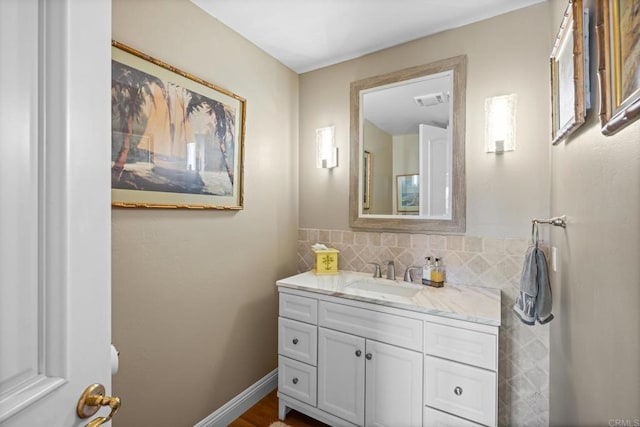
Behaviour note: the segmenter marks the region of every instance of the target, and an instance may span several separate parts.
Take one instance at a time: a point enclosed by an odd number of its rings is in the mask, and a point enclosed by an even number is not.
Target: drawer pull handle
[[[293,384],[297,384],[298,382],[298,378],[296,377],[295,376],[292,380]]]
[[[371,353],[367,353],[365,356],[367,360],[371,360],[373,356]]]
[[[361,350],[356,350],[355,355],[357,356],[355,357],[360,357],[362,353]]]
[[[297,338],[294,338],[292,341],[294,345],[297,345],[298,341],[299,342]]]
[[[464,390],[460,387],[458,386],[454,388],[454,394],[458,396],[462,395],[463,391]]]

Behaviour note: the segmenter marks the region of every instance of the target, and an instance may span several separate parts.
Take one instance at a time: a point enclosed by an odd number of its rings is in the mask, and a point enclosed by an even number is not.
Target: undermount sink
[[[347,285],[343,290],[347,292],[353,291],[359,295],[366,296],[367,293],[377,297],[382,296],[393,296],[407,298],[412,298],[423,288],[419,285],[415,285],[407,283],[400,284],[396,282],[381,282],[366,280],[360,280]]]

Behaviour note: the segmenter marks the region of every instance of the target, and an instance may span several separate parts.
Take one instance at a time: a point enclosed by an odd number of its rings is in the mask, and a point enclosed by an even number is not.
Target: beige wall
[[[387,214],[391,213],[393,208],[392,189],[392,153],[393,145],[391,136],[366,119],[363,125],[363,132],[366,136],[368,143],[367,149],[371,154],[371,172],[370,190],[371,194],[370,201],[370,207],[368,213],[373,214]]]
[[[245,182],[245,209],[240,212],[126,209],[113,209],[113,342],[121,352],[121,370],[114,378],[114,391],[124,402],[115,424],[120,426],[151,425],[162,427],[191,426],[211,413],[276,367],[277,339],[277,301],[275,279],[295,273],[298,206],[297,194],[298,76],[186,0],[151,2],[144,0],[113,0],[113,38],[247,98]]]
[[[559,269],[552,277],[555,319],[551,324],[550,385],[550,420],[552,425],[615,425],[616,420],[637,423],[640,419],[640,130],[640,122],[636,122],[612,137],[605,137],[601,134],[595,106],[588,113],[586,123],[564,142],[551,149],[551,208],[554,215],[566,214],[569,219],[566,230],[553,229],[551,243],[558,248]],[[583,5],[591,10],[591,83],[593,91],[592,104],[598,106],[597,66],[594,25],[596,1],[586,0]],[[565,1],[553,0],[553,35],[558,30],[566,5]]]
[[[548,59],[551,36],[549,32],[549,6],[544,3],[535,6],[425,38],[350,61],[301,75],[300,83],[300,225],[305,228],[348,230],[349,171],[349,86],[352,81],[463,54],[468,55],[466,153],[467,187],[467,234],[492,237],[525,237],[529,235],[531,218],[549,215],[549,84]],[[517,134],[517,151],[499,156],[484,153],[484,98],[509,93],[518,93]],[[312,142],[316,127],[335,124],[341,164],[329,174],[325,170],[316,169]]]

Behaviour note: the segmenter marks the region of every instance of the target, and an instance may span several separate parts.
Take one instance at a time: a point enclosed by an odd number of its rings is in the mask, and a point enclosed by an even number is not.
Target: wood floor
[[[272,423],[276,421],[282,421],[278,417],[278,407],[277,390],[274,390],[257,403],[233,422],[230,425],[230,427],[267,427]],[[323,427],[327,425],[293,410],[291,410],[283,422],[292,427]]]

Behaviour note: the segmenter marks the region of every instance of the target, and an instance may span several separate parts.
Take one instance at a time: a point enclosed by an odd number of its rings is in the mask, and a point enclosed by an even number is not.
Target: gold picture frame
[[[640,3],[635,0],[598,0],[598,16],[596,26],[598,49],[598,72],[600,91],[600,114],[601,132],[607,136],[613,135],[636,120],[640,117],[640,36]]]
[[[585,63],[585,58],[588,53],[585,49],[585,37],[588,33],[585,29],[582,0],[571,0],[566,10],[551,53],[550,61],[552,113],[552,144],[557,144],[573,132],[585,122],[588,97],[588,78],[584,77],[589,67]]]
[[[118,207],[225,209],[243,209],[243,177],[246,99],[167,64],[119,42],[112,40],[112,205]]]
[[[364,151],[363,154],[363,201],[362,199],[363,206],[363,210],[368,210],[371,206],[371,179],[372,157],[372,153],[368,151]]]

